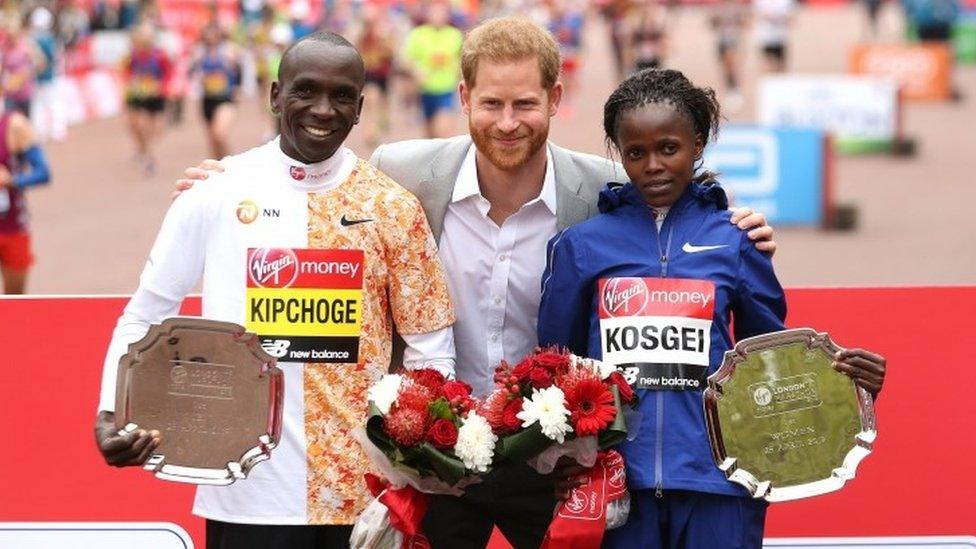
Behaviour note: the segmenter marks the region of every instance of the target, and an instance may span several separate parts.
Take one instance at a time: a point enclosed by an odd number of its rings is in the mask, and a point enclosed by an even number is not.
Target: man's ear
[[[470,115],[470,98],[471,92],[465,81],[461,80],[458,85],[458,93],[460,100],[462,113],[466,116]]]
[[[698,160],[702,158],[704,149],[704,141],[701,135],[697,134],[695,141],[695,160]]]
[[[280,114],[280,110],[278,106],[278,98],[280,94],[280,86],[278,81],[273,81],[271,85],[269,98],[271,111],[276,116]]]
[[[558,111],[558,108],[560,104],[564,89],[563,84],[558,80],[553,86],[551,90],[548,91],[549,109],[549,117],[555,116]]]

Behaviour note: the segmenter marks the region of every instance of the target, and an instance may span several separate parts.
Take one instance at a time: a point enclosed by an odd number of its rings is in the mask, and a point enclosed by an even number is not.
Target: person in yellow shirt
[[[409,33],[404,51],[406,64],[410,67],[420,91],[420,99],[425,125],[426,138],[447,137],[452,134],[448,115],[454,110],[456,91],[460,78],[460,62],[463,37],[461,31],[450,25],[450,6],[445,2],[436,2],[429,7],[427,23],[417,27]]]

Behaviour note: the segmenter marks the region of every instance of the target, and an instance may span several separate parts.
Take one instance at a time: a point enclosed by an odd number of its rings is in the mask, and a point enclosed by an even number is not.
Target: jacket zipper
[[[655,459],[655,495],[658,499],[663,497],[663,439],[664,417],[664,391],[658,391],[656,397],[657,401],[656,430]],[[661,243],[660,232],[657,228],[655,219],[655,232],[657,239],[658,249],[660,254],[659,259],[661,266],[661,278],[667,278],[668,257],[673,235],[673,225],[669,225],[667,243],[666,247],[662,248]],[[667,221],[667,213],[664,220]]]

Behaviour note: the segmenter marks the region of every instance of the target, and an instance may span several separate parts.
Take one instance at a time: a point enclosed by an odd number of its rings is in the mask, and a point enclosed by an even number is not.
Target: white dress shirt
[[[541,293],[541,279],[546,263],[546,245],[557,232],[555,180],[551,152],[547,147],[547,161],[543,187],[539,196],[525,204],[499,226],[487,216],[492,204],[480,193],[475,157],[476,148],[472,145],[461,167],[444,221],[439,250],[457,317],[454,332],[457,355],[456,366],[457,377],[473,386],[475,396],[484,396],[492,390],[494,369],[503,359],[514,365],[538,345],[536,326]]]

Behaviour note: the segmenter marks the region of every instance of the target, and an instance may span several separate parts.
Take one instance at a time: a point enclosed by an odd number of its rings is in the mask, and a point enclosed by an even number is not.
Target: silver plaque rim
[[[729,456],[724,446],[718,412],[725,382],[733,376],[737,366],[746,360],[748,354],[767,349],[795,343],[805,343],[808,350],[821,349],[832,356],[843,349],[835,344],[826,332],[819,332],[810,328],[796,328],[742,339],[730,350],[725,353],[722,365],[708,379],[708,387],[703,394],[703,404],[707,428],[715,463],[725,474],[728,480],[741,485],[755,498],[761,498],[771,502],[781,502],[823,495],[840,489],[855,476],[858,465],[871,452],[877,435],[876,420],[873,398],[868,392],[850,381],[856,392],[861,428],[854,438],[854,443],[846,455],[841,465],[833,469],[830,477],[816,481],[792,486],[774,486],[769,480],[761,480],[748,471],[738,466],[736,456]]]
[[[270,393],[268,420],[264,433],[256,435],[256,445],[243,453],[238,459],[229,461],[224,468],[209,468],[185,466],[166,463],[166,455],[153,453],[143,465],[143,469],[153,472],[156,477],[168,481],[200,485],[226,486],[246,477],[255,465],[270,458],[272,450],[279,444],[281,436],[284,393],[284,376],[275,359],[261,347],[259,337],[239,324],[196,317],[177,316],[164,319],[160,324],[151,326],[149,332],[141,339],[129,345],[128,352],[120,358],[117,387],[116,415],[125,426],[118,432],[122,436],[139,428],[137,424],[127,421],[130,375],[133,365],[138,362],[140,353],[150,348],[161,338],[170,338],[174,329],[184,330],[188,329],[231,334],[246,346],[252,354],[263,361],[262,372],[268,376]]]

